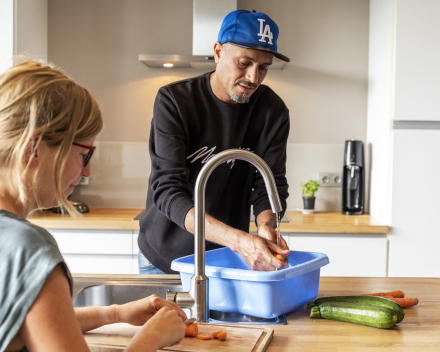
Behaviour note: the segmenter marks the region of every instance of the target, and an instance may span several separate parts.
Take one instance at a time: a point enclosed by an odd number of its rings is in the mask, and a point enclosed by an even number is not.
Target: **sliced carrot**
[[[227,333],[228,332],[224,331],[218,335],[217,336],[218,339],[223,341],[226,340],[227,334]]]
[[[404,294],[402,291],[394,291],[390,292],[385,292],[369,294],[363,294],[360,296],[382,296],[380,297],[387,296],[391,296],[395,298],[404,298],[405,295]]]
[[[198,333],[198,327],[197,323],[192,323],[186,327],[185,337],[196,337]]]
[[[409,297],[405,298],[397,298],[390,296],[383,296],[383,298],[386,298],[391,300],[399,304],[402,308],[406,308],[414,306],[418,304],[418,302],[419,302],[417,298],[413,298]]]
[[[276,254],[275,257],[280,260],[283,261],[284,261],[284,257],[280,254]]]
[[[199,334],[197,335],[198,339],[203,340],[209,340],[211,339],[211,335],[207,334]]]
[[[221,333],[224,331],[220,330],[218,331],[217,331],[211,334],[212,337],[215,338]]]

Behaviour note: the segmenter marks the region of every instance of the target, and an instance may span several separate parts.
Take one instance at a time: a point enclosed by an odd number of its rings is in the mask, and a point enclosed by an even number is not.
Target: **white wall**
[[[190,55],[192,51],[192,0],[132,0],[128,1],[110,0],[80,0],[72,1],[49,0],[48,31],[48,51],[49,59],[90,90],[101,106],[105,122],[105,128],[100,138],[105,144],[106,154],[118,149],[134,151],[133,157],[123,161],[124,166],[112,165],[113,174],[98,171],[104,161],[92,159],[92,168],[99,177],[74,192],[74,196],[87,202],[92,206],[125,207],[144,207],[148,178],[139,177],[135,184],[125,175],[124,168],[142,168],[142,175],[149,174],[149,159],[146,147],[148,140],[155,95],[161,86],[171,82],[204,73],[201,69],[149,69],[138,61],[138,54],[173,54]],[[269,72],[265,82],[279,94],[288,106],[291,116],[291,127],[288,152],[288,178],[291,188],[288,203],[289,210],[301,207],[300,182],[315,179],[317,172],[342,172],[343,142],[348,139],[366,140],[369,0],[316,0],[274,1],[238,0],[238,8],[253,9],[265,12],[275,20],[280,28],[279,51],[292,59],[284,70]],[[324,210],[340,210],[341,189],[319,189],[317,206]]]
[[[48,26],[48,0],[16,0],[16,23],[15,27],[16,35],[15,53],[29,56],[35,59],[47,61],[47,52],[48,48],[47,41],[48,34],[47,30]]]
[[[48,4],[47,0],[0,0],[0,71],[8,67],[12,64],[14,55],[24,55],[37,60],[47,61],[47,48]]]
[[[11,62],[11,57],[13,56],[14,48],[14,11],[13,0],[2,0],[0,3],[0,72],[10,66]]]

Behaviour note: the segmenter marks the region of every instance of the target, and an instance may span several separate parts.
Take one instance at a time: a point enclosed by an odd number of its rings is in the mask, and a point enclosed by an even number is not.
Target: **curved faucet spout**
[[[239,149],[230,149],[217,154],[208,161],[201,170],[196,181],[194,197],[195,197],[195,271],[194,275],[191,279],[191,288],[189,293],[194,299],[194,305],[191,307],[192,317],[196,317],[198,322],[205,322],[209,321],[209,281],[205,274],[205,191],[207,182],[209,177],[216,167],[228,160],[237,159],[246,161],[255,166],[262,176],[265,183],[269,200],[273,213],[280,213],[282,209],[275,182],[273,175],[269,167],[264,160],[257,155],[248,151]],[[179,304],[179,292],[174,299]],[[188,307],[188,301],[186,296],[186,307]]]

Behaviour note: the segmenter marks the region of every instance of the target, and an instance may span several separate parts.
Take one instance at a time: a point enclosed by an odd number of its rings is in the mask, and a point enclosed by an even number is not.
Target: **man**
[[[285,61],[291,61],[277,52],[278,27],[266,14],[254,12],[238,10],[227,15],[222,24],[214,50],[216,70],[201,76],[173,83],[161,88],[156,97],[150,137],[151,172],[145,213],[140,221],[139,249],[139,265],[141,274],[161,273],[175,273],[170,268],[172,260],[194,253],[194,188],[197,177],[204,164],[216,154],[227,149],[238,148],[249,150],[263,158],[272,170],[282,205],[285,210],[288,186],[285,175],[286,147],[289,130],[289,113],[284,103],[269,87],[261,85],[275,56]],[[276,215],[272,213],[262,177],[249,162],[238,160],[230,160],[215,169],[208,181],[205,194],[205,225],[206,251],[226,246],[240,253],[253,270],[274,270],[285,265],[283,261],[275,258],[274,254],[289,255],[287,243],[281,238],[280,247],[276,247]],[[250,207],[252,203],[258,229],[258,236],[249,234]]]

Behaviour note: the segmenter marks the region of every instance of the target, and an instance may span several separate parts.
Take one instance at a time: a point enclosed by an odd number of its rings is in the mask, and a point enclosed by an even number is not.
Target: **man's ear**
[[[221,56],[224,54],[224,46],[217,41],[214,45],[214,56],[215,62],[217,65],[220,61]]]

